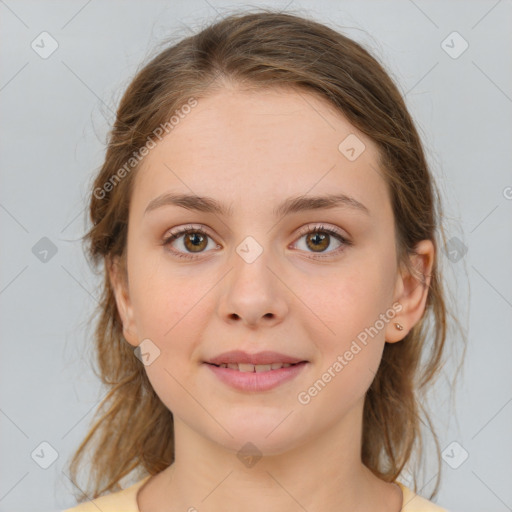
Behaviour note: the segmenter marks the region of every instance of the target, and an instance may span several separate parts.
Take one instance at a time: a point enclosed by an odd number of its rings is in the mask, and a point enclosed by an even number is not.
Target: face
[[[386,186],[379,167],[377,147],[325,101],[307,93],[278,89],[254,92],[227,89],[201,100],[146,157],[135,178],[129,217],[127,251],[127,287],[111,272],[126,339],[135,347],[144,340],[152,362],[144,367],[157,394],[181,424],[229,449],[237,450],[249,440],[265,453],[276,454],[292,448],[343,422],[353,408],[362,402],[378,368],[386,339],[391,342],[402,339],[423,310],[425,295],[405,297],[406,285],[396,266],[394,219]],[[305,361],[292,372],[285,370],[288,379],[269,389],[239,389],[223,380],[207,361],[233,349],[253,354],[269,350]],[[162,198],[164,194],[207,196],[226,211],[215,211],[194,207],[191,201],[175,204]],[[353,198],[328,208],[320,201],[313,203],[304,200],[327,195]],[[304,209],[278,210],[282,205],[299,204],[302,199]],[[395,320],[407,327],[397,338]],[[404,308],[397,316],[392,304]]]

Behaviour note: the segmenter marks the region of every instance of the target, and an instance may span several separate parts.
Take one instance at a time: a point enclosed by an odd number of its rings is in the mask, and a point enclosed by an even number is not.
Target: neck
[[[356,422],[360,427],[354,429],[354,418],[362,418],[362,403],[348,413],[354,417],[345,419],[346,429],[340,429],[339,423],[323,434],[313,436],[285,452],[270,455],[257,453],[242,455],[248,450],[229,450],[192,430],[175,417],[175,442],[176,450],[174,463],[157,476],[159,483],[145,493],[144,501],[139,495],[139,508],[141,512],[155,511],[159,512],[192,511],[216,512],[227,508],[247,512],[258,512],[262,510],[285,512],[331,510],[352,512],[370,510],[393,511],[401,509],[401,492],[398,488],[379,479],[360,461],[361,421]],[[383,496],[387,500],[383,508]]]

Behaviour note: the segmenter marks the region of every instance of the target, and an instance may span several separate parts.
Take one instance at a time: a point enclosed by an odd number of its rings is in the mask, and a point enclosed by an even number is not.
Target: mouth
[[[256,365],[247,363],[219,363],[221,364],[205,363],[220,368],[228,368],[237,371],[247,373],[258,373],[278,370],[282,368],[286,368],[298,365],[306,362],[307,361],[302,361],[297,363],[279,363],[279,362],[268,364],[260,364]]]
[[[280,363],[260,364],[256,365],[248,363],[205,363],[205,366],[211,370],[211,374],[227,386],[238,391],[247,392],[261,392],[270,391],[288,382],[290,382],[304,372],[309,363],[305,361],[294,363]]]

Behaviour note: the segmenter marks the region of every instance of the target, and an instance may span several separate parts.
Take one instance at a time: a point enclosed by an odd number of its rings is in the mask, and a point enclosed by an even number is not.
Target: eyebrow
[[[300,196],[288,198],[273,210],[273,215],[277,217],[299,212],[340,207],[349,209],[369,215],[371,215],[367,207],[353,197],[343,194],[329,194],[320,196]],[[163,206],[172,205],[191,210],[231,217],[233,212],[221,203],[211,197],[185,194],[164,193],[149,202],[145,210],[144,215]]]

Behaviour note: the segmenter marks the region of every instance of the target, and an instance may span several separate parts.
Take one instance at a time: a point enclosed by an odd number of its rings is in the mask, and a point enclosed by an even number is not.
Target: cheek
[[[160,250],[134,253],[129,264],[130,287],[134,316],[139,334],[157,340],[159,345],[175,338],[177,333],[182,332],[194,325],[190,320],[198,311],[197,306],[208,289],[208,282],[196,279],[191,281],[190,272],[186,275],[180,272],[178,268],[166,262],[165,255],[159,254]]]
[[[132,278],[130,285],[136,326],[140,339],[149,338],[158,348],[158,355],[151,364],[144,367],[153,389],[167,408],[180,414],[184,410],[193,409],[195,414],[200,414],[200,410],[195,410],[194,402],[184,388],[195,396],[197,395],[193,384],[199,367],[198,352],[198,345],[204,334],[205,319],[212,314],[207,301],[207,292],[213,285],[206,279],[191,279],[176,272],[176,268],[165,264],[165,258],[151,260],[147,258],[133,258]]]
[[[323,286],[312,287],[310,280],[303,283],[303,289],[308,290],[307,303],[318,317],[309,315],[309,338],[316,344],[320,362],[320,372],[331,368],[331,372],[336,374],[335,381],[357,393],[357,389],[368,388],[379,365],[385,341],[385,330],[388,323],[393,321],[394,311],[391,307],[392,291],[392,272],[386,266],[386,261],[371,255],[358,258],[356,263],[340,267],[339,271],[323,282]],[[343,359],[339,364],[338,356]],[[340,364],[344,367],[340,371]]]
[[[191,392],[202,359],[201,343],[205,338],[208,322],[215,313],[211,295],[212,291],[218,278],[210,272],[191,276],[191,267],[185,272],[167,262],[164,257],[155,257],[147,254],[133,257],[130,278],[130,291],[132,298],[136,328],[140,339],[149,339],[157,346],[158,356],[152,364],[145,367],[149,379],[158,395],[167,407],[173,408],[185,403],[186,397],[180,384],[186,385]]]
[[[390,306],[389,300],[391,291],[379,262],[365,261],[361,259],[357,264],[344,266],[340,268],[339,272],[332,273],[322,281],[315,281],[317,285],[313,286],[310,278],[303,283],[305,302],[318,317],[318,324],[323,323],[322,327],[323,337],[335,340],[351,340],[365,328],[373,325],[381,313],[385,312]]]
[[[193,378],[190,365],[184,364],[178,364],[167,350],[164,350],[156,360],[149,366],[145,366],[145,370],[148,378],[155,393],[166,407],[175,414],[181,416],[183,412],[193,408],[193,414],[200,414],[201,410],[195,410],[197,405],[191,397],[198,396],[197,390],[190,385]]]
[[[300,390],[303,394],[297,397],[300,404],[310,403],[312,410],[322,414],[326,407],[334,407],[333,421],[348,410],[354,404],[364,396],[373,381],[381,360],[385,342],[385,326],[388,324],[381,319],[390,306],[387,302],[388,293],[377,283],[382,282],[379,266],[363,268],[340,272],[339,279],[331,279],[327,293],[316,292],[311,295],[308,304],[322,320],[305,321],[309,326],[303,325],[309,332],[308,337],[316,345],[317,363],[306,388]]]

